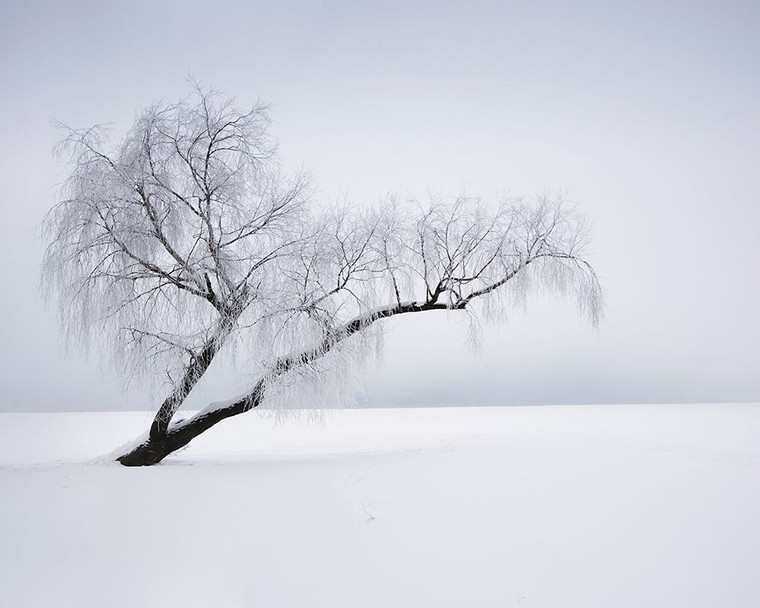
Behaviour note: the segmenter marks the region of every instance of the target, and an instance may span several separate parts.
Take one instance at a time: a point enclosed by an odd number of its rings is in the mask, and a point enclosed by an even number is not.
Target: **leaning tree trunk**
[[[172,418],[197,383],[207,370],[222,346],[230,334],[241,313],[240,311],[234,312],[224,311],[221,316],[217,334],[209,339],[200,351],[193,353],[192,358],[186,369],[182,378],[170,395],[166,398],[156,413],[150,429],[150,438],[157,441],[167,434]]]
[[[430,300],[422,304],[410,302],[382,308],[353,319],[324,338],[322,342],[313,349],[278,359],[269,373],[262,378],[246,396],[229,405],[202,411],[188,419],[172,425],[170,421],[176,410],[200,377],[205,372],[219,347],[219,341],[210,342],[204,350],[210,349],[206,356],[197,357],[186,372],[184,380],[175,392],[182,395],[180,400],[173,395],[167,398],[155,418],[147,440],[115,460],[126,466],[150,466],[158,463],[171,453],[186,446],[196,437],[225,419],[251,410],[261,403],[267,383],[294,369],[319,359],[344,340],[382,319],[397,315],[435,310],[446,310],[452,307],[436,302],[440,293],[436,292]],[[467,301],[453,307],[460,310],[466,307]]]
[[[263,385],[255,387],[253,391],[240,401],[222,409],[196,416],[179,424],[171,425],[172,418],[197,383],[206,372],[217,354],[231,332],[240,314],[240,311],[230,312],[225,310],[222,314],[217,334],[206,343],[201,350],[193,354],[181,380],[159,408],[151,425],[148,440],[118,458],[117,461],[128,466],[144,466],[156,464],[169,454],[185,446],[195,437],[225,418],[241,413],[257,406],[260,401]]]
[[[117,458],[118,462],[126,466],[150,466],[158,463],[170,454],[186,446],[190,441],[210,428],[225,419],[248,411],[256,407],[260,404],[264,391],[264,384],[262,380],[247,396],[229,405],[209,411],[203,411],[188,419],[171,426],[163,433],[158,435],[150,434],[148,439],[125,454]]]

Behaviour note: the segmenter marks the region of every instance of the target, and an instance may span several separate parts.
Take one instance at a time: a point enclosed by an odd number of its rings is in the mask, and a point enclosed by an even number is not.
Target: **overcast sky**
[[[500,329],[488,328],[479,355],[464,348],[466,325],[444,315],[391,321],[383,365],[366,373],[366,400],[368,404],[505,403],[587,403],[760,401],[760,2],[743,2],[267,2],[44,2],[0,1],[0,145],[2,295],[0,309],[3,347],[0,352],[0,410],[151,409],[157,400],[138,388],[121,393],[119,373],[102,369],[99,356],[64,351],[53,311],[45,311],[38,289],[42,244],[34,232],[65,174],[50,152],[59,134],[51,127],[54,119],[79,127],[109,121],[126,130],[138,110],[156,100],[172,101],[187,93],[186,75],[236,95],[243,104],[261,97],[275,104],[273,129],[287,167],[311,169],[325,200],[346,193],[354,200],[374,202],[390,191],[415,194],[469,192],[492,198],[505,191],[527,195],[548,188],[565,190],[594,222],[595,239],[591,257],[606,290],[606,317],[597,332],[578,319],[573,303],[534,298]],[[233,395],[240,383],[221,371],[202,387],[190,405]]]

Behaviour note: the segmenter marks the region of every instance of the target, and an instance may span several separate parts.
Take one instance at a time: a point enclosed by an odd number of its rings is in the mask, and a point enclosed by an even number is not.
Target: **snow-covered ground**
[[[296,420],[276,423],[255,413],[227,421],[194,442],[189,449],[152,468],[128,469],[97,458],[146,430],[150,416],[138,413],[0,414],[0,605],[12,607],[226,606],[297,607],[486,607],[760,607],[760,405],[640,406],[599,406],[354,410],[328,414],[323,424]]]

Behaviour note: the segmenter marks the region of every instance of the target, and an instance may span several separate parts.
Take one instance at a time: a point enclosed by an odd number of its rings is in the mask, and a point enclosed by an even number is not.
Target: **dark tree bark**
[[[229,312],[222,308],[222,313],[217,334],[206,343],[203,348],[193,354],[190,362],[186,368],[183,377],[174,390],[164,401],[155,416],[150,429],[150,439],[155,440],[160,440],[167,434],[171,420],[175,413],[200,379],[208,369],[216,355],[233,329],[241,311]],[[211,303],[216,305],[213,298]]]
[[[203,411],[189,419],[173,425],[163,422],[159,425],[154,420],[148,440],[118,458],[118,462],[126,466],[149,466],[159,463],[168,455],[188,445],[193,439],[225,419],[244,413],[258,406],[262,401],[267,383],[262,378],[246,396],[231,404],[209,411]],[[280,358],[275,364],[272,372],[268,377],[268,382],[296,368],[310,363],[323,356],[344,340],[368,327],[377,321],[397,315],[434,310],[445,310],[451,307],[437,302],[439,294],[435,294],[434,299],[423,304],[415,303],[405,303],[380,309],[352,320],[330,334],[314,349],[291,356]],[[192,373],[196,382],[209,366],[205,364],[199,374]],[[465,303],[454,308],[465,309]]]
[[[152,431],[147,441],[137,446],[127,453],[117,458],[118,462],[126,466],[149,466],[159,463],[168,455],[186,446],[196,437],[225,419],[245,412],[258,406],[263,396],[264,388],[263,382],[259,382],[252,392],[244,398],[232,404],[219,409],[207,412],[202,412],[190,419],[169,427],[163,434],[156,434]]]

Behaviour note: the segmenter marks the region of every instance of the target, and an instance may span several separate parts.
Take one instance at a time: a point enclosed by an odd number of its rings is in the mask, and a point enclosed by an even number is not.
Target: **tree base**
[[[182,421],[163,432],[157,431],[157,427],[152,427],[149,439],[116,459],[121,464],[125,466],[149,466],[157,464],[162,461],[165,457],[189,444],[193,439],[223,420],[230,417],[241,414],[254,408],[260,403],[263,393],[263,382],[260,382],[249,395],[232,404],[217,410],[201,413],[187,420]]]

